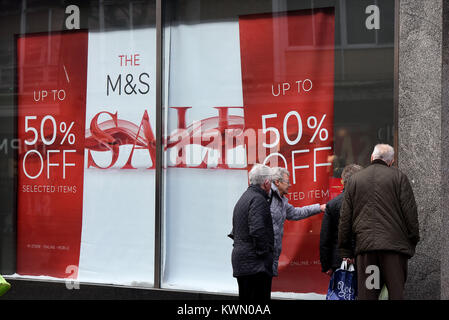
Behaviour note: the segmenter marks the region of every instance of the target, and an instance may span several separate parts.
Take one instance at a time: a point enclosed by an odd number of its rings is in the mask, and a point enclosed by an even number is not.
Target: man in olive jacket
[[[386,284],[390,299],[403,299],[403,291],[407,276],[408,260],[414,255],[416,246],[419,240],[419,228],[416,204],[412,188],[406,175],[396,168],[391,166],[394,161],[394,150],[390,145],[380,144],[375,146],[371,159],[371,165],[352,176],[345,186],[345,191],[340,216],[338,243],[340,253],[343,258],[351,260],[356,257],[358,285],[358,299],[378,299],[382,285]],[[351,248],[351,239],[355,234],[355,253]],[[374,279],[378,275],[379,280]]]
[[[271,296],[271,288],[273,273],[273,248],[274,242],[273,227],[270,210],[269,199],[269,195],[272,179],[272,170],[267,166],[256,164],[249,173],[250,186],[242,195],[236,204],[233,212],[232,231],[228,236],[234,240],[233,246],[232,257],[233,276],[237,278],[239,293],[240,300],[265,301],[270,300]]]

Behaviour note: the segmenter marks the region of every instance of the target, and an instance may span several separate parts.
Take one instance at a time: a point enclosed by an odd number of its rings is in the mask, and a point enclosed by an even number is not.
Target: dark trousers
[[[271,293],[272,277],[266,273],[259,273],[251,275],[237,277],[237,279],[239,290],[239,299],[245,301],[267,301],[271,299]]]
[[[388,295],[390,300],[402,300],[404,288],[407,276],[408,260],[407,256],[396,252],[388,251],[374,251],[357,255],[356,260],[358,284],[358,300],[377,300],[384,284],[385,284],[388,290]],[[375,280],[377,274],[379,279],[378,283]],[[379,270],[378,275],[376,270]],[[379,286],[374,285],[379,284]]]

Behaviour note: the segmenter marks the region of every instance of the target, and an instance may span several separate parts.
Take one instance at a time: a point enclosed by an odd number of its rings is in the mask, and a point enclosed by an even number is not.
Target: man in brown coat
[[[412,188],[406,175],[392,165],[394,161],[394,150],[390,145],[380,144],[375,146],[371,159],[371,165],[352,176],[345,186],[345,191],[340,216],[338,243],[341,256],[352,261],[356,258],[358,285],[358,299],[378,299],[382,286],[386,284],[390,299],[403,299],[403,291],[407,276],[408,260],[414,255],[416,246],[419,240],[419,228],[416,204]],[[350,242],[355,235],[355,252],[352,251]]]

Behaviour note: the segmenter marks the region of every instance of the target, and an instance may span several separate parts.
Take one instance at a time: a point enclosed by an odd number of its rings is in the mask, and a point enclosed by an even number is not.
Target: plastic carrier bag
[[[0,274],[0,296],[4,295],[10,288],[11,286]]]
[[[349,264],[349,268],[346,261],[343,261],[340,268],[338,269],[332,274],[327,293],[326,300],[355,300],[357,293],[357,283],[356,272],[353,264]]]

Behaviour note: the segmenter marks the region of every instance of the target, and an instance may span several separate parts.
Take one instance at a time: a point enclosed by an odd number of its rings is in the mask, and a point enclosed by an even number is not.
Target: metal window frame
[[[394,62],[393,69],[394,67],[393,101],[393,105],[394,113],[393,117],[394,131],[394,147],[396,151],[394,157],[395,165],[399,166],[398,156],[399,140],[398,134],[399,118],[398,114],[399,104],[399,54],[400,20],[399,9],[400,11],[400,0],[395,0],[394,13]]]
[[[162,192],[163,188],[162,163],[162,156],[163,150],[162,139],[163,129],[162,86],[162,74],[163,70],[162,57],[163,52],[162,7],[162,0],[156,0],[156,125],[155,134],[156,138],[155,185],[155,235],[154,258],[154,288],[161,289],[162,267],[162,225],[163,203],[163,196]]]

